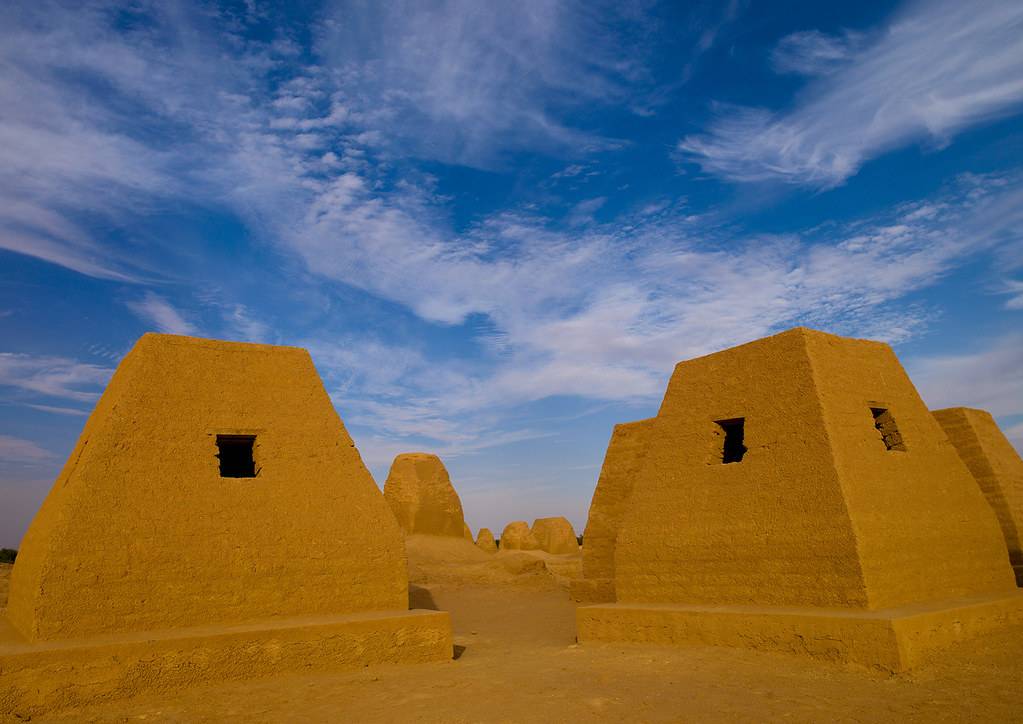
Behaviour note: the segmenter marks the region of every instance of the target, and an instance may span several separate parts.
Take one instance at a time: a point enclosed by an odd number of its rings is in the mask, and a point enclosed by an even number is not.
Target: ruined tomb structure
[[[894,671],[912,666],[925,651],[1020,618],[1023,608],[994,513],[887,345],[799,329],[678,364],[650,428],[644,458],[620,523],[613,557],[617,603],[578,608],[579,640],[642,640],[761,646],[858,661]]]
[[[501,535],[500,542],[500,548],[503,550],[540,550],[540,544],[528,525],[525,521],[515,521],[506,525]]]
[[[406,534],[421,534],[462,537],[466,537],[463,509],[457,493],[451,483],[448,472],[438,456],[426,453],[405,453],[397,456],[393,462],[384,486],[384,496],[399,524]]]
[[[492,532],[487,528],[481,528],[477,536],[476,545],[481,549],[489,553],[493,553],[497,551],[497,546]]]
[[[541,550],[554,554],[565,554],[578,552],[579,548],[577,537],[570,521],[563,517],[547,517],[534,520],[531,531],[539,543]]]

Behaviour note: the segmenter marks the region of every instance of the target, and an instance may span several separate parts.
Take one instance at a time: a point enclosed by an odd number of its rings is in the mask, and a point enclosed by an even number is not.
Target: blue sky
[[[1017,447],[1023,446],[1023,9],[1019,2],[571,2],[207,2],[57,3],[15,0],[0,5],[0,545],[16,546],[118,361],[145,330],[306,346],[379,485],[395,453],[437,451],[447,463],[472,525],[499,530],[510,519],[565,514],[581,528],[613,424],[654,414],[674,362],[800,325],[891,342],[930,406],[967,405],[992,410]]]

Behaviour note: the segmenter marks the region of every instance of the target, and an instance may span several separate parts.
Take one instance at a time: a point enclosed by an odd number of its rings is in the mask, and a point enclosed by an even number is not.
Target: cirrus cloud
[[[915,2],[897,15],[878,39],[855,52],[818,33],[789,36],[775,52],[775,65],[784,71],[817,72],[833,61],[841,67],[810,84],[787,112],[719,105],[718,116],[706,132],[687,136],[677,145],[684,158],[700,165],[707,172],[737,182],[775,181],[824,189],[841,184],[872,158],[916,140],[940,147],[961,130],[1009,113],[1023,103],[1023,5],[1012,0],[985,0],[968,3],[944,0],[937,2]]]

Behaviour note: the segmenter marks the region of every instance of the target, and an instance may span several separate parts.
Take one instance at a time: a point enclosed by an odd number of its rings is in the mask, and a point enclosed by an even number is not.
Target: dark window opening
[[[216,440],[219,452],[217,456],[220,463],[220,476],[227,478],[250,478],[256,476],[253,450],[255,439],[255,435],[218,435]]]
[[[741,462],[747,450],[744,444],[744,417],[735,419],[715,422],[721,429],[724,436],[721,451],[721,462],[725,464]]]
[[[884,444],[887,450],[892,451],[905,451],[906,447],[892,415],[888,409],[884,408],[877,408],[871,407],[871,411],[874,421],[874,426],[879,433]]]

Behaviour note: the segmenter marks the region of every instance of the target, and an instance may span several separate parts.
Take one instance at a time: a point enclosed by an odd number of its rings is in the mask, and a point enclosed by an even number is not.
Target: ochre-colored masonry
[[[997,517],[1015,573],[1018,586],[1023,586],[1023,476],[1023,460],[999,428],[991,415],[987,411],[960,407],[932,411],[935,417],[971,473]]]
[[[384,486],[384,496],[403,531],[408,535],[419,534],[466,537],[471,540],[471,532],[467,535],[461,501],[450,480],[448,472],[440,458],[434,454],[418,452],[400,454],[394,459]]]
[[[28,718],[47,711],[157,689],[292,672],[443,660],[451,657],[451,626],[446,612],[410,611],[403,534],[331,403],[306,350],[146,334],[122,361],[89,419],[74,450],[24,538],[12,574],[7,611],[0,624],[0,718]]]
[[[123,360],[90,418],[70,458],[24,538],[12,577],[7,617],[31,640],[67,638],[103,632],[160,629],[211,623],[235,623],[271,616],[407,609],[407,580],[403,542],[397,525],[329,399],[306,350],[146,334]],[[255,435],[256,478],[220,478],[217,435]]]
[[[1023,611],[996,517],[887,344],[843,338],[800,328],[677,365],[651,430],[619,528],[613,557],[617,605],[580,608],[580,638],[612,640],[660,630],[671,640],[700,639],[714,626],[750,626],[743,640],[782,640],[786,637],[772,628],[782,610],[845,610],[851,613],[833,622],[837,641],[854,633],[865,620],[853,612],[889,611],[933,601],[941,611],[956,608],[939,602],[971,597],[995,602],[985,621],[1002,621]],[[900,669],[915,656],[896,630],[890,641],[850,654],[848,643],[837,646],[851,658],[877,658],[876,664]],[[694,607],[756,607],[756,614],[729,615],[727,625],[713,613],[694,614]],[[913,642],[918,649],[943,638],[915,632]],[[675,615],[664,609],[651,622],[649,604],[679,606]],[[883,625],[906,628],[893,612],[878,619]]]

